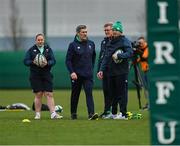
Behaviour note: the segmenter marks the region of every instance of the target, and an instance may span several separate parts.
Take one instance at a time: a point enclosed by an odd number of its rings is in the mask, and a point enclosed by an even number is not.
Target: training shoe
[[[102,113],[99,117],[103,119],[108,115],[111,114],[111,111],[106,111]]]
[[[128,120],[128,118],[124,116],[117,116],[112,119],[116,120]]]
[[[36,120],[40,120],[41,116],[40,113],[36,113],[35,117],[33,118]]]
[[[93,114],[93,115],[89,117],[89,120],[98,120],[98,116],[99,117],[97,113]]]
[[[62,116],[61,116],[55,112],[51,113],[51,119],[62,119],[64,117]]]
[[[115,116],[111,113],[108,114],[101,118],[104,119],[113,119],[113,116]]]
[[[117,117],[116,115],[113,119],[118,120],[128,120],[128,118],[126,116],[122,115],[122,113],[118,114],[117,113]]]
[[[72,113],[71,116],[71,117],[72,120],[76,120],[77,118],[77,114],[76,113]]]
[[[103,112],[102,115],[101,113],[99,117],[102,118],[106,115],[106,112]]]

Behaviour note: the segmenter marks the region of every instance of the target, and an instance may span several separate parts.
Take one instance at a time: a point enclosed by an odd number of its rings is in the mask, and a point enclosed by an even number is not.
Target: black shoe
[[[98,114],[96,113],[91,116],[89,116],[89,120],[98,120]]]
[[[103,112],[102,115],[101,113],[99,117],[101,118],[105,116],[106,114],[106,112]]]
[[[105,111],[98,117],[103,118],[111,113],[111,111]]]
[[[72,113],[71,116],[71,117],[72,120],[76,120],[77,118],[77,114],[76,113]]]

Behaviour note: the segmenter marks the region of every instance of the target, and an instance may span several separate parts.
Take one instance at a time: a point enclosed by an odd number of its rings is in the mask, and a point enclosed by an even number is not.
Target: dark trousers
[[[81,91],[82,85],[83,87],[85,92],[86,98],[86,102],[89,116],[93,115],[94,113],[94,103],[92,93],[93,83],[93,79],[91,78],[87,78],[79,76],[78,75],[78,79],[76,80],[71,80],[72,89],[71,96],[71,114],[75,114],[77,113],[77,109],[79,98],[79,96]]]
[[[110,92],[109,81],[109,77],[107,73],[105,73],[104,75],[103,73],[102,87],[103,87],[104,101],[104,112],[110,111],[111,105]]]
[[[112,97],[112,114],[117,114],[117,109],[118,103],[120,107],[120,111],[124,117],[125,114],[126,115],[127,110],[128,94],[128,74],[123,74],[121,75],[115,76],[111,76],[109,79],[110,88],[111,94],[110,96]]]

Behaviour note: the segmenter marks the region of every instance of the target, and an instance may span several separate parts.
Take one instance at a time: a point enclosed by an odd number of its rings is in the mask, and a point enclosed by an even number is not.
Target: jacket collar
[[[82,44],[87,43],[88,39],[85,41],[81,41],[77,35],[74,37],[74,41]]]

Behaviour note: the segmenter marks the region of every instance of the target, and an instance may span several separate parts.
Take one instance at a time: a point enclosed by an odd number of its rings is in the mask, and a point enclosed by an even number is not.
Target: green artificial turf
[[[0,145],[150,145],[149,111],[142,111],[138,109],[138,102],[135,90],[129,90],[129,96],[128,111],[135,113],[140,113],[143,115],[143,119],[123,120],[104,120],[100,119],[95,121],[89,121],[87,118],[87,110],[86,106],[85,95],[82,91],[80,98],[78,108],[78,120],[70,120],[70,90],[54,90],[54,96],[56,104],[60,104],[63,108],[63,114],[64,118],[60,120],[51,120],[49,112],[42,112],[41,120],[34,120],[34,111],[12,112],[7,111],[5,112],[0,112]],[[33,93],[29,90],[0,90],[0,104],[5,106],[14,103],[23,103],[31,107],[33,100]],[[95,109],[97,113],[101,113],[103,110],[103,95],[101,90],[94,90],[93,92],[95,105]],[[28,123],[23,123],[22,120],[24,119],[28,119],[32,122]],[[145,99],[143,97],[141,102],[145,103]],[[44,97],[43,99],[43,103],[47,103]]]

